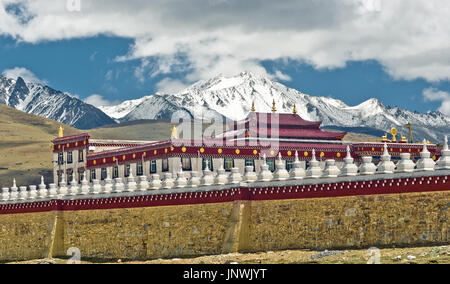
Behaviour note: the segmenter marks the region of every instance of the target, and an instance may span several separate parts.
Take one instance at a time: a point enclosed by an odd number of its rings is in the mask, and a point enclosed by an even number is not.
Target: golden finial
[[[296,115],[297,113],[296,104],[294,104],[293,110],[293,114]]]
[[[392,138],[392,142],[396,142],[397,140],[396,141],[396,136],[398,132],[396,128],[392,128],[391,131]]]
[[[251,110],[253,112],[255,112],[255,105],[253,100]]]
[[[174,125],[172,129],[171,137],[172,139],[176,139],[178,138],[178,134],[176,126]]]
[[[388,134],[386,132],[384,136],[382,136],[382,142],[384,142],[388,141],[388,136],[387,138]]]
[[[273,111],[275,114],[276,110],[277,112],[275,100],[273,99],[272,113]]]
[[[62,126],[60,126],[58,130],[58,137],[60,138],[64,136],[63,132],[64,130]]]

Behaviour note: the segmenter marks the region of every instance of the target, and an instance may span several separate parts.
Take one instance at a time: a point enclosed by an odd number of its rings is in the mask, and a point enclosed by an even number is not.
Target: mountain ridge
[[[55,90],[50,87],[35,83],[27,83],[23,78],[19,77],[15,79],[0,76],[0,103],[30,114],[34,114],[60,122],[80,129],[89,129],[109,124],[117,123],[114,120],[97,108],[63,92]]]
[[[340,100],[327,97],[313,96],[306,94],[264,77],[250,72],[242,72],[237,75],[228,77],[220,75],[210,79],[197,82],[183,90],[174,94],[158,93],[145,97],[140,103],[127,110],[123,107],[120,121],[128,121],[140,119],[170,118],[171,113],[178,111],[185,111],[190,116],[197,119],[203,117],[210,118],[218,115],[235,120],[243,119],[251,110],[252,101],[257,111],[270,112],[272,107],[272,101],[275,100],[278,112],[291,113],[295,103],[299,115],[306,120],[317,121],[322,121],[322,126],[354,128],[367,127],[383,132],[388,132],[392,127],[396,127],[402,135],[407,136],[408,130],[405,125],[410,121],[413,126],[413,135],[415,140],[428,139],[432,141],[441,141],[444,135],[450,133],[450,117],[437,111],[421,113],[400,108],[387,106],[374,97],[354,106],[350,106]],[[163,109],[157,106],[158,102],[170,105],[170,109]]]

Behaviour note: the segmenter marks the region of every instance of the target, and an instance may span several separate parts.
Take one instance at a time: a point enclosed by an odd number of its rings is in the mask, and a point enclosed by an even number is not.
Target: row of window
[[[58,154],[58,165],[63,165],[64,163],[64,153],[62,152]],[[67,152],[67,164],[72,164],[73,162],[73,152]],[[83,162],[84,160],[84,151],[78,151],[78,162]]]
[[[182,158],[181,163],[184,171],[191,171],[192,169],[191,158]],[[212,171],[214,170],[212,160],[212,158],[202,158],[202,170],[205,170],[208,163],[208,168]],[[234,166],[234,159],[230,158],[224,158],[224,169],[229,172]],[[136,164],[136,175],[140,176],[144,175],[144,170],[142,161]],[[156,160],[152,160],[150,163],[149,173],[153,174],[157,173],[157,167]],[[162,172],[169,172],[169,164],[168,159],[162,159]],[[267,159],[266,161],[269,167],[269,170],[273,172],[275,171],[275,159]],[[253,167],[253,171],[255,171],[255,161],[252,159],[245,159],[245,167],[249,166]],[[132,165],[128,164],[124,166],[124,176],[129,178],[130,174],[131,166]],[[118,165],[113,167],[112,178],[114,179],[119,177],[119,169]],[[101,168],[100,175],[100,180],[105,180],[107,177],[107,168]],[[90,181],[97,179],[96,170],[90,170]],[[289,171],[292,167],[293,161],[286,160],[286,169]],[[81,182],[83,175],[84,171],[80,170],[78,176],[78,181]],[[68,176],[68,181],[72,181],[73,173],[69,171]]]

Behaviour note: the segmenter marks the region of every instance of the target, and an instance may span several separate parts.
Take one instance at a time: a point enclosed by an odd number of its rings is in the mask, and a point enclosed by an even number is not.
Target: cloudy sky
[[[439,110],[450,115],[450,0],[286,0],[282,1],[264,0],[86,0],[0,0],[0,74],[10,77],[22,76],[29,81],[40,82],[70,93],[95,104],[109,104],[150,94],[157,91],[166,92],[176,91],[196,81],[213,77],[219,74],[234,75],[246,70],[262,74],[308,94],[338,98],[353,106],[373,96],[386,104],[420,111]]]

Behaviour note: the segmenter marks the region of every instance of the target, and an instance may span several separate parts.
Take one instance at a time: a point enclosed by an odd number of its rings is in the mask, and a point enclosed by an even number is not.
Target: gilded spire
[[[176,126],[174,125],[171,132],[171,138],[174,139],[178,139],[178,134]]]
[[[273,102],[272,111],[274,113],[277,111],[276,106],[275,100],[273,98]]]
[[[293,110],[293,114],[296,115],[297,113],[296,104],[294,104]]]
[[[64,131],[63,127],[61,125],[58,130],[58,136],[59,138],[64,137],[63,131]]]
[[[253,112],[255,112],[255,105],[253,100],[251,110]]]

